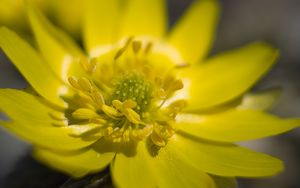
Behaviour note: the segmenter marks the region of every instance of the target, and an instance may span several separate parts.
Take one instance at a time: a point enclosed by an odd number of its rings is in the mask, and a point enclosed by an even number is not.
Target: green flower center
[[[152,94],[152,84],[141,75],[138,73],[128,73],[120,78],[114,85],[115,85],[115,89],[112,93],[112,99],[115,100],[125,101],[130,99],[136,102],[137,103],[136,110],[141,113],[146,112],[149,108],[150,102],[151,104]]]
[[[185,105],[185,101],[181,100],[169,101],[175,92],[183,88],[183,84],[181,80],[176,78],[176,75],[170,70],[165,70],[149,58],[153,44],[149,43],[144,45],[139,41],[135,41],[130,37],[125,44],[120,48],[103,55],[98,58],[94,58],[88,61],[86,60],[81,62],[83,68],[88,75],[81,77],[69,77],[69,83],[74,88],[75,92],[69,103],[68,117],[69,125],[80,131],[73,134],[80,136],[87,134],[94,134],[100,138],[102,137],[113,142],[120,142],[139,141],[144,139],[148,139],[154,144],[160,147],[165,146],[169,138],[175,133],[174,122],[176,116]]]

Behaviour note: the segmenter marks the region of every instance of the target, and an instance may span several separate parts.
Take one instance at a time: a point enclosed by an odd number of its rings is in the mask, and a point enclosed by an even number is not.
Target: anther
[[[95,111],[94,111],[90,109],[84,108],[80,108],[78,109],[72,113],[72,116],[76,119],[84,120],[87,119],[91,119],[99,116],[98,115]]]
[[[147,44],[145,48],[145,54],[149,54],[152,49],[153,45],[154,44],[150,42],[148,43]]]
[[[91,123],[100,124],[106,124],[107,122],[108,121],[102,118],[95,118],[90,120]]]
[[[117,118],[122,116],[123,115],[114,108],[107,105],[102,105],[102,110],[105,114],[114,119],[118,119]]]
[[[77,81],[76,77],[72,76],[68,78],[68,83],[69,81],[70,85],[76,89],[81,89],[81,88],[78,83],[78,79]]]
[[[101,108],[103,104],[105,104],[104,98],[102,94],[100,92],[96,91],[94,92],[92,92],[92,95],[91,93],[93,101]]]
[[[82,100],[83,102],[90,103],[93,101],[90,96],[82,92],[78,92],[77,94],[81,101]]]
[[[124,108],[124,113],[126,117],[131,123],[136,124],[140,124],[141,122],[141,120],[139,114],[137,113],[133,110],[129,108],[125,109]]]
[[[124,46],[125,47],[123,47],[117,51],[116,56],[115,54],[114,60],[116,60],[125,52],[132,41],[134,37],[129,37],[126,42]]]
[[[88,72],[89,70],[89,65],[88,61],[84,58],[81,58],[80,60],[79,58],[79,62],[85,72]]]
[[[89,92],[92,91],[92,87],[91,83],[87,78],[83,77],[78,79],[78,83],[81,88],[82,89]]]
[[[97,63],[98,63],[98,60],[96,58],[92,58],[90,61],[88,68],[88,73],[92,73],[95,72]]]
[[[123,48],[122,48],[118,50],[114,58],[114,60],[116,60],[124,53],[125,49]]]
[[[139,52],[142,46],[142,43],[139,41],[133,41],[132,44],[133,52],[136,54]]]
[[[160,136],[157,134],[158,133],[154,131],[151,135],[151,141],[156,145],[160,147],[164,147],[166,145],[166,141]]]

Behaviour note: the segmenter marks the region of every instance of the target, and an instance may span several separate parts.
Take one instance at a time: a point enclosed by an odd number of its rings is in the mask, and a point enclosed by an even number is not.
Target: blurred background
[[[259,90],[277,86],[283,87],[284,91],[280,99],[271,112],[284,117],[291,117],[300,116],[300,0],[221,0],[222,6],[222,12],[217,32],[217,37],[211,55],[227,50],[238,47],[249,42],[259,40],[265,40],[279,48],[281,52],[281,56],[278,62],[272,70],[253,90]],[[30,145],[14,137],[0,128],[0,187],[24,187],[17,183],[20,178],[27,178],[34,177],[40,181],[33,183],[25,187],[56,187],[68,179],[63,175],[48,169],[30,158]],[[240,143],[243,145],[281,158],[286,163],[286,168],[284,172],[275,177],[263,179],[239,179],[239,188],[264,188],[268,187],[277,188],[300,188],[300,128],[290,133],[252,142]],[[15,1],[19,3],[21,0],[7,1],[10,3],[2,3],[7,0],[0,0],[0,24],[6,25],[30,36],[29,31],[22,17],[22,8],[13,3]],[[65,1],[69,6],[65,6],[63,10],[47,10],[42,3],[40,7],[46,11],[51,19],[58,25],[66,26],[67,22],[71,24],[69,32],[72,30],[72,34],[80,43],[80,31],[77,31],[81,24],[76,22],[74,17],[70,18],[66,17],[65,20],[58,20],[57,15],[62,14],[63,16],[65,11],[72,12],[74,16],[79,17],[81,12],[78,8],[81,0]],[[19,73],[7,59],[4,54],[0,51],[0,88],[24,88],[27,84]],[[170,25],[173,24],[190,4],[193,0],[169,0],[169,9]],[[1,16],[10,14],[11,22],[5,22],[1,20]],[[11,24],[14,20],[18,20],[19,26]],[[18,7],[13,11],[8,11],[9,7]],[[49,185],[50,180],[55,183]],[[74,19],[72,22],[65,21]]]

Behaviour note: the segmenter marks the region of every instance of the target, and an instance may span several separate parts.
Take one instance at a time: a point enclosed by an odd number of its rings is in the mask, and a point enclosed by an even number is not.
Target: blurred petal
[[[1,26],[4,25],[10,28],[17,30],[24,31],[28,29],[27,23],[25,22],[24,15],[24,10],[23,12],[24,5],[23,1],[15,0],[1,0],[0,3],[0,24]]]
[[[58,170],[62,171],[74,177],[81,177],[89,173],[93,173],[102,170],[110,163],[113,158],[115,154],[113,153],[100,153],[96,152],[93,148],[89,148],[78,151],[74,153],[58,153],[54,151],[38,148],[34,148],[33,155],[35,158]]]
[[[177,134],[172,137],[165,148],[168,153],[169,151],[173,157],[174,155],[174,160],[181,160],[190,165],[198,169],[211,174],[221,176],[228,176],[233,177],[237,176],[242,177],[251,177],[270,176],[278,173],[283,170],[283,165],[281,161],[270,156],[263,154],[257,153],[253,151],[235,145],[222,143],[216,143],[203,140],[189,136],[184,136]]]
[[[226,112],[209,115],[179,115],[178,120],[179,120],[178,125],[179,129],[189,134],[206,139],[217,141],[228,142],[234,142],[257,139],[282,133],[290,130],[299,126],[300,126],[300,119],[282,119],[272,115],[265,113],[261,111],[245,110],[230,110]]]
[[[80,39],[83,16],[84,11],[82,10],[85,8],[87,0],[54,0],[48,1],[43,0],[44,3],[46,3],[48,10],[49,13],[55,22],[57,24],[66,31],[73,36],[78,39]]]
[[[122,188],[129,187],[133,188],[146,187],[176,188],[189,187],[215,188],[215,184],[209,175],[177,160],[172,160],[173,156],[162,148],[155,157],[149,153],[151,149],[143,142],[138,145],[136,156],[127,156],[123,154],[119,153],[116,157],[114,162],[112,165],[112,173],[113,179],[117,186]],[[141,176],[140,174],[144,174]]]
[[[121,32],[121,37],[135,36],[139,35],[146,36],[162,37],[165,33],[167,28],[167,15],[166,11],[167,9],[165,0],[129,0],[120,26]]]
[[[25,122],[33,126],[40,125],[47,126],[51,126],[54,121],[51,117],[51,115],[57,116],[59,118],[63,118],[63,113],[61,113],[52,109],[39,101],[37,98],[30,94],[18,90],[12,89],[0,89],[0,110],[4,112],[13,120]]]
[[[181,52],[183,58],[187,63],[191,63],[193,64],[202,59],[205,58],[211,47],[215,36],[216,25],[218,20],[219,11],[219,6],[218,1],[214,0],[196,0],[192,5],[186,13],[182,18],[175,26],[172,31],[169,37],[169,42]]]
[[[13,32],[8,29],[2,27],[0,30],[0,45],[2,49],[12,62],[19,70],[26,79],[37,92],[44,97],[50,101],[58,105],[63,105],[63,101],[60,99],[60,95],[67,90],[66,86],[62,83],[58,77],[56,77],[52,70],[40,57],[31,46],[19,37]]]
[[[217,186],[217,188],[238,188],[238,184],[235,178],[231,177],[225,177],[215,176],[211,176],[216,184]]]
[[[260,79],[270,68],[273,64],[278,56],[278,51],[274,49],[270,46],[264,43],[253,43],[244,47],[224,53],[210,59],[205,63],[189,67],[181,70],[182,76],[185,80],[188,92],[188,110],[195,110],[206,109],[229,101],[240,95],[252,87],[254,83]]]
[[[244,96],[240,105],[236,107],[239,109],[244,109],[263,110],[267,110],[273,106],[273,105],[278,99],[279,98],[282,91],[281,89],[275,88],[276,89],[271,89],[255,93],[249,93]]]
[[[88,0],[86,7],[86,13],[84,21],[84,25],[83,29],[84,35],[85,46],[88,52],[90,53],[98,47],[102,45],[108,45],[113,42],[117,35],[117,29],[118,17],[120,13],[120,0]]]
[[[78,59],[83,56],[79,48],[71,38],[64,33],[53,26],[36,8],[29,4],[27,6],[27,12],[31,26],[33,30],[36,39],[40,50],[41,50],[43,56],[52,69],[62,80],[66,82],[69,75],[73,75],[75,73],[80,72],[81,68]]]

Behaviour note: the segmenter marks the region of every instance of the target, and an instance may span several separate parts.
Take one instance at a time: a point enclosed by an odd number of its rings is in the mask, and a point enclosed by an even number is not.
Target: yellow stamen
[[[88,91],[88,92],[92,91],[92,84],[91,83],[87,78],[83,77],[78,79],[78,83],[82,90]]]
[[[135,54],[137,54],[140,50],[142,46],[142,43],[139,41],[133,41],[132,43],[132,47]]]
[[[94,111],[90,109],[84,108],[80,108],[78,109],[72,113],[72,116],[76,119],[89,119],[93,118],[98,117],[98,114]]]

